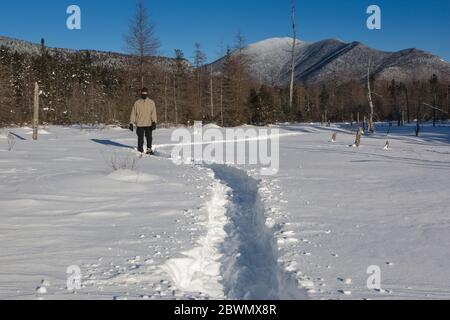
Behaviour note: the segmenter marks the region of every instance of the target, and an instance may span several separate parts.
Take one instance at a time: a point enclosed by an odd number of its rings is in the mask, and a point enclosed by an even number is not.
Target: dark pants
[[[147,147],[148,149],[152,149],[152,133],[153,131],[151,127],[139,127],[137,128],[138,142],[138,151],[142,153],[144,152],[143,145],[144,147],[144,135],[147,141]]]

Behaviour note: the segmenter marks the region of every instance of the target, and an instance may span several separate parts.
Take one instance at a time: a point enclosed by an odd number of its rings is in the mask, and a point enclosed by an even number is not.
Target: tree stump
[[[364,130],[363,128],[359,128],[357,132],[355,142],[352,147],[358,148],[360,147],[362,135],[364,134]]]
[[[332,143],[336,142],[337,138],[337,133],[336,132],[334,133],[333,134],[331,138],[331,142],[334,142]]]

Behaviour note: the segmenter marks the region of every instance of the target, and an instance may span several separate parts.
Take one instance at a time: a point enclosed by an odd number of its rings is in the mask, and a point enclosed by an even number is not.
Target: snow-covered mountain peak
[[[387,80],[396,79],[400,81],[406,81],[410,79],[429,79],[432,74],[437,74],[439,78],[450,79],[450,65],[439,57],[417,49],[409,49],[396,52],[387,52],[371,48],[359,41],[345,42],[339,39],[326,39],[315,42],[306,42],[298,40],[296,47],[295,64],[295,77],[298,82],[306,81],[312,83],[335,81],[334,75],[339,75],[340,80],[345,81],[352,79],[364,79],[367,73],[367,65],[370,57],[375,70],[375,76],[380,79]],[[284,86],[289,83],[292,58],[292,44],[293,38],[287,37],[276,37],[257,42],[249,45],[243,49],[243,53],[248,57],[250,74],[256,79],[267,84]],[[222,69],[223,58],[213,63],[213,67],[218,71]]]

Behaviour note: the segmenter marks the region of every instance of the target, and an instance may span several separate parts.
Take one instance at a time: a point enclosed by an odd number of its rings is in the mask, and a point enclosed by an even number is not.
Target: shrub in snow
[[[135,170],[138,162],[138,158],[131,156],[121,157],[114,153],[114,155],[110,156],[109,160],[109,164],[113,171],[124,170],[131,170],[131,171]]]

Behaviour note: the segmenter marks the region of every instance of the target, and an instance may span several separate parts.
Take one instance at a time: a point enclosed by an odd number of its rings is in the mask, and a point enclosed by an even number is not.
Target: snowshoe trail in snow
[[[208,220],[205,224],[207,235],[199,241],[200,246],[184,254],[184,258],[170,260],[166,263],[165,268],[178,288],[189,291],[200,291],[212,298],[243,299],[256,300],[283,299],[303,299],[308,297],[305,290],[299,288],[295,275],[282,269],[278,262],[278,251],[274,235],[274,231],[266,226],[265,208],[259,196],[258,181],[248,176],[245,171],[221,165],[211,165],[211,169],[216,179],[213,188],[213,197],[207,206],[208,210]]]
[[[228,200],[226,196],[228,189],[226,186],[218,181],[215,181],[212,186],[213,194],[211,199],[207,204],[207,220],[203,225],[207,231],[205,236],[198,240],[198,246],[191,250],[183,253],[184,257],[167,261],[163,268],[171,277],[176,286],[180,289],[186,292],[200,292],[211,298],[217,299],[224,298],[223,293],[223,287],[221,283],[221,265],[220,260],[222,255],[220,252],[220,246],[226,236],[224,228],[227,223],[226,211],[226,207]]]
[[[284,270],[278,262],[279,255],[275,238],[276,231],[266,225],[266,217],[264,205],[260,198],[258,181],[248,175],[246,171],[222,165],[211,165],[211,169],[214,173],[216,179],[222,184],[228,187],[227,196],[228,202],[226,208],[226,214],[228,222],[225,227],[226,237],[221,246],[221,250],[223,254],[221,271],[223,288],[225,297],[231,299],[247,299],[258,300],[281,299],[302,299],[307,298],[306,290],[300,289],[294,274]]]

